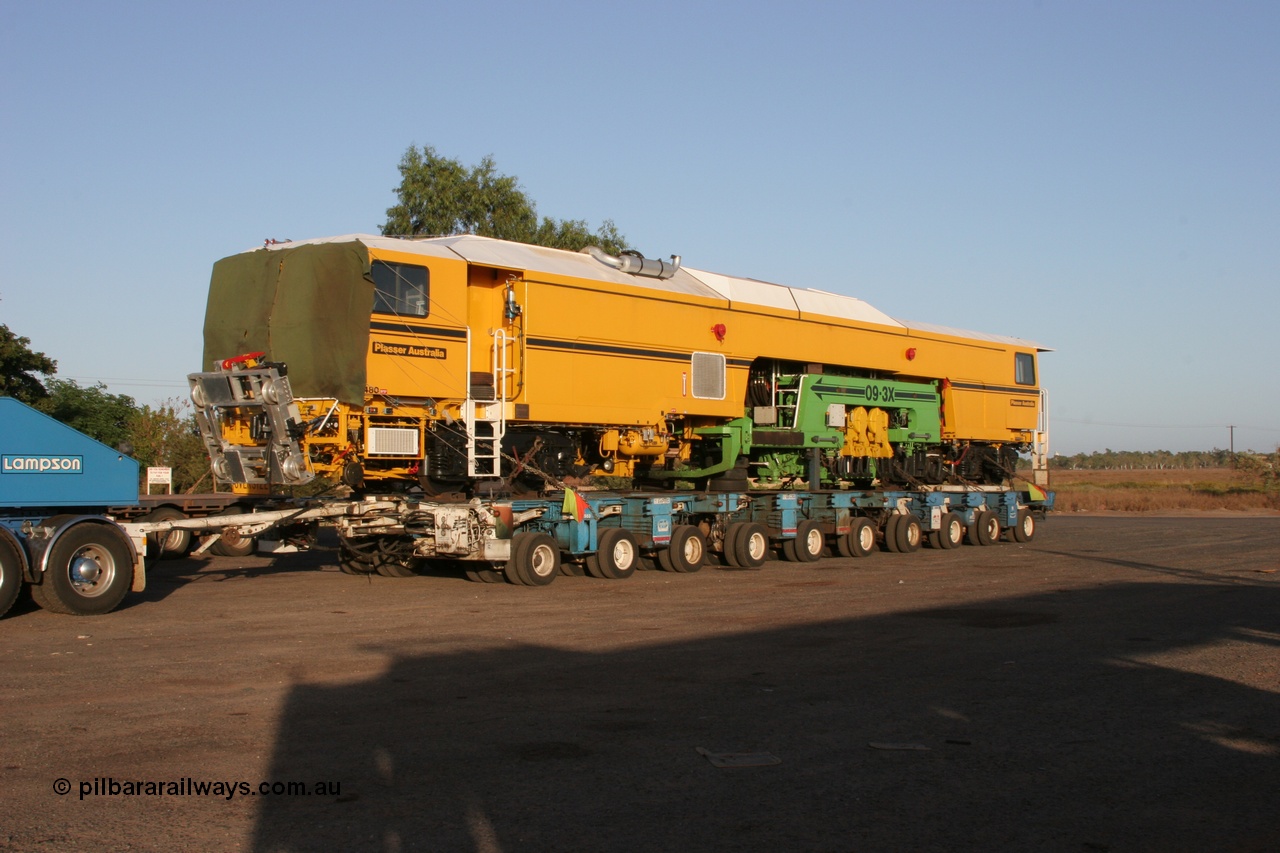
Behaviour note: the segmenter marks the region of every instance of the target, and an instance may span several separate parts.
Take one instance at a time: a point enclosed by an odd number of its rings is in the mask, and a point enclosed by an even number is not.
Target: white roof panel
[[[810,314],[819,314],[879,325],[899,327],[900,323],[862,300],[818,290],[795,288],[793,294],[802,312]]]
[[[350,234],[271,245],[267,249],[279,249],[304,244],[359,242],[375,248],[434,257],[456,257],[471,262],[504,268],[547,273],[724,300],[736,305],[757,305],[799,314],[822,315],[878,325],[902,328],[926,334],[942,334],[1049,351],[1045,346],[1020,338],[958,329],[939,325],[894,319],[860,299],[813,289],[798,288],[682,267],[672,278],[663,280],[624,273],[597,261],[587,254],[469,235],[418,239],[397,238],[363,234]]]

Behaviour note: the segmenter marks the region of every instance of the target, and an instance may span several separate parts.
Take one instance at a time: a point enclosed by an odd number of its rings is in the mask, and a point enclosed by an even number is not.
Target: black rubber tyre
[[[474,582],[485,583],[501,583],[503,580],[503,574],[492,569],[465,569],[465,574],[468,579]]]
[[[1037,521],[1035,517],[1028,508],[1019,508],[1016,523],[1010,530],[1014,541],[1021,543],[1029,542],[1035,537]]]
[[[895,513],[889,516],[884,525],[883,532],[883,546],[885,550],[896,553],[900,551],[898,532],[898,525],[903,517]]]
[[[506,568],[507,580],[535,586],[551,584],[559,574],[560,566],[560,552],[555,540],[545,533],[529,532],[516,533],[512,541],[512,554]]]
[[[913,515],[901,515],[896,530],[899,553],[912,553],[920,550],[922,539],[922,529],[919,520]]]
[[[848,533],[837,533],[833,538],[833,544],[837,555],[846,558],[854,556],[851,545],[851,542]],[[857,520],[851,518],[851,522]]]
[[[235,557],[244,557],[253,554],[256,548],[256,540],[252,537],[242,537],[234,531],[224,531],[220,538],[209,548],[209,552],[218,556]],[[245,514],[249,512],[249,508],[239,505],[232,505],[214,515],[221,516]]]
[[[762,524],[753,522],[746,522],[743,527],[734,544],[734,551],[737,561],[737,565],[742,568],[757,569],[763,566],[768,557],[770,549],[770,543],[766,529]]]
[[[689,525],[676,525],[672,532],[669,547],[658,554],[660,565],[665,570],[678,573],[690,573],[697,572],[706,560],[707,550],[707,542],[701,531],[696,527]]]
[[[745,522],[732,522],[727,527],[722,545],[721,559],[724,564],[731,567],[740,567],[737,555],[737,542],[745,527]]]
[[[1000,538],[1000,528],[998,519],[995,514],[987,510],[981,510],[975,513],[973,521],[969,527],[967,536],[969,544],[985,546],[991,545]]]
[[[383,577],[394,578],[400,578],[413,577],[421,574],[423,562],[421,558],[411,557],[397,559],[386,555],[381,555],[375,560],[374,567],[375,572]]]
[[[962,519],[959,514],[952,512],[947,512],[942,515],[939,533],[939,546],[945,550],[953,549],[963,544],[966,530]]]
[[[21,555],[16,544],[12,542],[6,531],[0,531],[0,616],[4,615],[14,604],[21,590],[23,584]]]
[[[360,547],[344,539],[339,539],[339,552],[338,565],[341,572],[353,575],[366,575],[375,571],[376,546],[371,540],[360,540]]]
[[[131,587],[133,578],[132,550],[129,543],[118,529],[102,524],[82,522],[66,530],[54,543],[48,554],[45,571],[40,584],[33,588],[33,597],[42,608],[55,612],[76,615],[99,615],[109,612],[119,605]]]
[[[588,574],[587,568],[584,561],[572,561],[562,559],[560,567],[560,573],[565,576],[576,577],[582,577]]]
[[[185,556],[191,548],[194,540],[192,530],[173,529],[146,535],[147,549],[146,556],[150,559],[179,559]],[[175,507],[158,507],[142,518],[143,522],[173,521],[187,519],[186,515]]]
[[[850,555],[857,558],[869,556],[875,549],[876,529],[874,523],[867,517],[858,517],[851,520],[850,530],[847,536],[843,538]]]
[[[814,562],[821,558],[825,545],[825,535],[817,522],[810,520],[801,520],[797,526],[797,533],[795,538],[784,543],[784,555],[788,560],[805,563]]]
[[[609,528],[599,534],[597,552],[594,556],[599,570],[605,579],[627,579],[635,572],[638,565],[639,547],[634,536],[629,531],[619,528]]]

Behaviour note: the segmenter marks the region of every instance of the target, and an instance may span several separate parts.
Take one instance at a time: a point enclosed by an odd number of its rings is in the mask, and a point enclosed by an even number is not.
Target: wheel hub
[[[97,581],[102,572],[101,566],[94,560],[88,556],[80,555],[74,559],[70,568],[70,575],[73,582],[77,584],[91,585]]]

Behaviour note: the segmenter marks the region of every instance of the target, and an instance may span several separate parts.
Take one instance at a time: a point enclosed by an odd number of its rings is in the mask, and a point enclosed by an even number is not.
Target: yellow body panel
[[[382,454],[385,474],[414,475],[434,424],[459,421],[466,398],[504,400],[509,427],[524,423],[599,428],[599,442],[622,456],[657,457],[672,452],[687,456],[691,428],[718,425],[743,416],[751,364],[761,358],[812,366],[805,372],[850,371],[871,377],[941,384],[943,440],[1026,444],[1037,427],[1041,404],[1038,386],[1015,383],[1015,352],[1036,356],[1036,346],[810,313],[767,305],[733,301],[719,291],[669,288],[649,278],[634,285],[601,265],[599,278],[525,265],[469,261],[445,247],[426,252],[389,247],[382,241],[368,247],[370,260],[425,267],[429,273],[428,316],[371,315],[364,408],[321,400],[303,401],[303,417],[325,426],[307,437],[318,469],[338,470],[372,441],[370,429],[418,430],[417,455]],[[888,457],[887,424],[882,412],[846,440],[845,455]],[[698,353],[724,358],[723,393],[697,396],[691,360]],[[653,431],[686,435],[679,446]],[[511,257],[542,257],[527,246]]]

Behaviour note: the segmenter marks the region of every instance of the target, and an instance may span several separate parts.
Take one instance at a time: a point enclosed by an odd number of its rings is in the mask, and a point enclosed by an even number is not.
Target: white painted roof
[[[756,305],[803,315],[818,315],[904,329],[919,333],[949,335],[1047,351],[1046,347],[1021,338],[957,329],[938,325],[894,319],[860,299],[813,289],[798,288],[682,267],[672,278],[665,280],[623,273],[596,260],[588,254],[470,235],[416,239],[397,238],[363,234],[348,235],[268,245],[267,249],[282,249],[305,244],[359,242],[374,248],[433,257],[455,257],[471,262],[524,271],[541,272],[724,300],[733,305]]]

